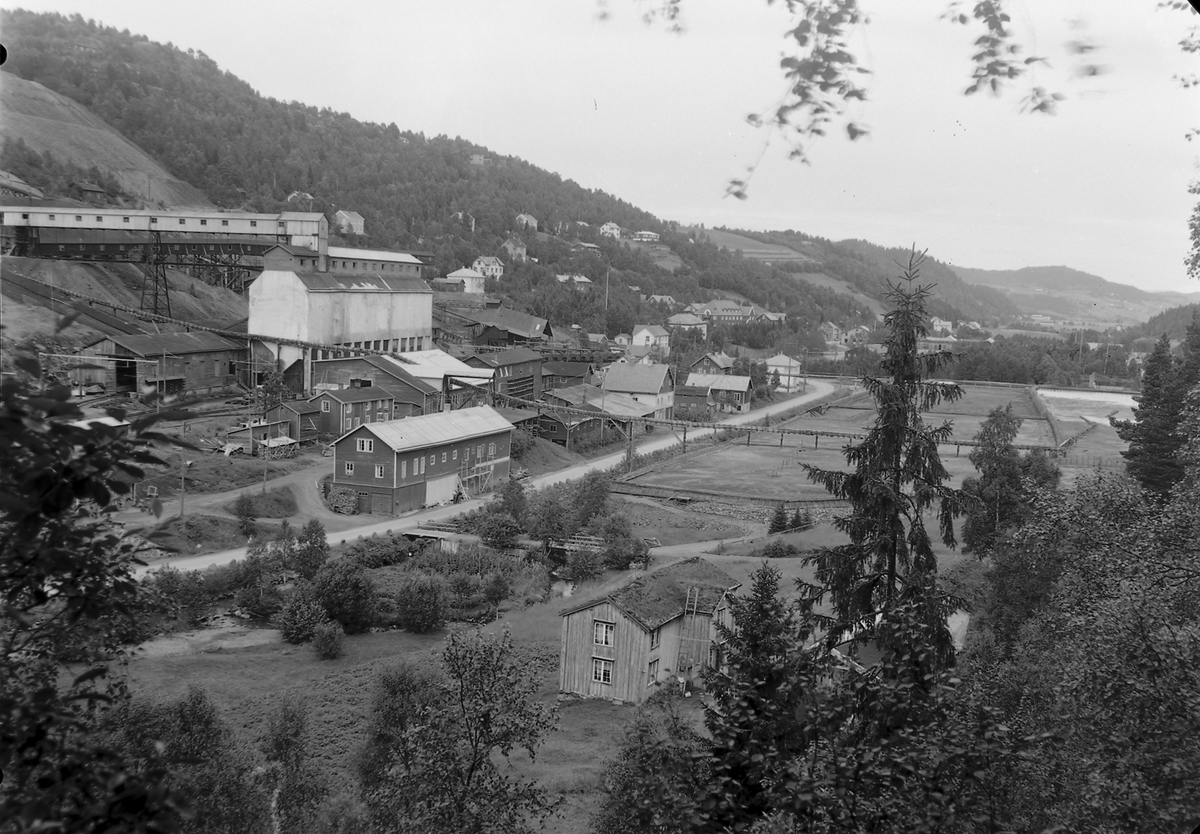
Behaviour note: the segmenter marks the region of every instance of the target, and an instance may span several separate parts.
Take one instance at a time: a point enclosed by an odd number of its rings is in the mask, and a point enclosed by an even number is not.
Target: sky
[[[1200,87],[1184,91],[1171,76],[1200,73],[1200,56],[1187,56],[1176,46],[1198,15],[1155,10],[1156,0],[1012,0],[1013,26],[1035,54],[1049,58],[1034,82],[1066,94],[1056,116],[1022,114],[1019,102],[1029,85],[1023,81],[1001,97],[965,95],[975,30],[938,20],[952,0],[860,0],[871,21],[855,30],[850,45],[868,70],[869,99],[850,110],[870,136],[851,143],[840,129],[808,147],[810,165],[789,160],[787,139],[747,124],[747,114],[768,112],[785,90],[779,63],[791,19],[784,3],[761,0],[683,0],[682,33],[642,17],[659,4],[650,0],[364,0],[342,4],[304,0],[152,0],[0,0],[5,6],[75,14],[205,54],[266,96],[328,108],[431,136],[460,136],[502,155],[517,156],[589,188],[602,189],[666,220],[758,230],[791,229],[834,240],[858,238],[889,246],[917,246],[949,264],[989,270],[1060,264],[1148,290],[1200,291],[1200,281],[1188,280],[1183,263],[1189,248],[1188,221],[1198,199],[1186,187],[1200,178],[1200,140],[1186,141],[1187,130],[1200,127]],[[1106,71],[1082,79],[1065,44],[1074,39],[1098,46],[1089,58]],[[746,201],[725,196],[729,180],[742,177],[754,166]]]

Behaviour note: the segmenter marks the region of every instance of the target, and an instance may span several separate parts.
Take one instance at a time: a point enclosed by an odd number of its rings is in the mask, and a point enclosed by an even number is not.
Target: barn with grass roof
[[[712,564],[694,556],[641,576],[614,591],[563,610],[560,655],[560,692],[632,703],[642,703],[659,685],[697,680],[705,669],[717,666],[721,663],[718,624],[730,626],[729,597],[741,584]]]

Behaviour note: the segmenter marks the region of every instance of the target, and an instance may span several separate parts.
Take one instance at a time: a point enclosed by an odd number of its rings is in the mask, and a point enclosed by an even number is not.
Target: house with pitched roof
[[[542,354],[525,347],[518,346],[509,349],[464,357],[465,364],[480,368],[487,368],[494,370],[493,383],[493,391],[498,394],[535,400],[541,396],[543,371]]]
[[[750,377],[730,374],[706,374],[693,372],[688,375],[685,386],[692,389],[708,389],[717,408],[723,412],[745,412],[750,410],[753,394],[753,384]]]
[[[341,234],[363,235],[365,232],[365,222],[363,216],[357,212],[348,210],[338,210],[334,216],[334,225]]]
[[[617,364],[608,366],[601,388],[605,391],[627,395],[637,402],[654,408],[653,417],[661,419],[669,419],[673,416],[674,396],[674,378],[670,366],[659,364]]]
[[[526,230],[536,232],[538,229],[538,222],[536,218],[527,213],[523,213],[516,216],[516,223],[518,227]]]
[[[699,316],[685,312],[672,315],[667,319],[666,326],[673,333],[679,331],[691,331],[698,332],[702,338],[707,336],[709,324],[707,320]]]
[[[411,390],[393,390],[384,385],[369,385],[365,387],[353,387],[321,390],[308,402],[317,409],[319,432],[323,436],[335,438],[364,423],[383,422],[423,414],[424,398]]]
[[[786,391],[797,390],[802,383],[804,366],[800,361],[781,353],[766,359],[768,378],[772,380],[774,375],[778,373],[780,386]]]
[[[500,279],[504,272],[504,264],[499,258],[492,256],[481,256],[476,258],[472,265],[472,269],[486,278]]]
[[[140,393],[149,387],[164,395],[213,394],[231,390],[239,381],[252,382],[245,374],[248,352],[247,344],[212,333],[201,331],[186,333],[143,334],[114,334],[88,344],[76,351],[83,364],[92,364],[103,367],[77,369],[71,374],[78,384],[103,384],[108,393],[128,392]]]
[[[470,328],[473,344],[480,346],[504,346],[547,341],[553,338],[554,334],[548,320],[505,307],[472,311],[462,311],[460,315],[471,323]]]
[[[516,238],[509,237],[501,246],[513,262],[527,260],[527,247],[523,242]]]
[[[572,605],[561,612],[559,688],[561,692],[628,703],[641,703],[660,686],[698,680],[705,669],[719,667],[722,662],[719,626],[731,627],[730,597],[742,584],[704,559],[694,556],[641,576],[613,592]]]
[[[631,345],[650,348],[652,353],[656,353],[660,358],[665,359],[670,355],[670,334],[667,329],[659,325],[635,325],[632,332]]]
[[[441,411],[443,400],[440,388],[416,377],[412,372],[412,366],[387,356],[368,355],[320,360],[313,363],[312,390],[320,394],[324,392],[374,387],[384,389],[375,399],[393,398],[397,404],[386,407],[379,405],[373,411],[389,410],[390,415],[381,419],[393,419],[410,414],[423,414]],[[349,423],[336,426],[323,421],[322,433],[340,434],[352,427]],[[407,404],[401,414],[398,403]],[[346,400],[341,403],[354,402],[359,400]],[[322,406],[323,413],[330,410]]]
[[[512,424],[489,405],[378,423],[364,423],[334,441],[334,488],[349,489],[357,494],[359,512],[392,515],[450,502],[459,494],[468,497],[488,492],[509,477]]]
[[[606,237],[618,238],[621,237],[621,227],[610,220],[602,226],[600,228],[600,233]]]
[[[731,374],[735,359],[722,351],[707,354],[694,362],[689,368],[690,372],[706,374]]]
[[[476,269],[463,267],[450,273],[446,277],[448,280],[453,281],[461,279],[463,283],[463,287],[462,291],[466,293],[479,294],[484,294],[485,275]],[[477,259],[476,263],[481,260]]]

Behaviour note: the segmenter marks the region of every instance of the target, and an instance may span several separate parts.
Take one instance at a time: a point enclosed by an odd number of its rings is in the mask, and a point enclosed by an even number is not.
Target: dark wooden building
[[[406,370],[402,363],[383,356],[375,355],[319,360],[313,362],[313,381],[312,388],[316,391],[328,390],[334,386],[345,388],[385,387],[393,397],[417,407],[410,413],[425,414],[440,411],[443,401],[440,390]]]
[[[267,419],[271,421],[285,421],[288,426],[286,435],[302,444],[313,443],[317,441],[320,433],[320,409],[316,403],[303,400],[291,400],[282,403],[269,411]]]
[[[515,347],[505,350],[463,357],[465,363],[474,367],[494,369],[492,384],[494,393],[532,400],[536,400],[541,397],[543,376],[541,354],[526,347]]]
[[[76,352],[82,362],[102,366],[94,369],[81,368],[71,372],[76,382],[83,384],[102,383],[108,393],[157,391],[165,395],[209,395],[231,391],[247,372],[248,348],[245,343],[207,332],[180,333],[129,335],[111,335],[82,347]]]
[[[385,385],[364,386],[320,391],[308,401],[317,409],[320,434],[336,438],[364,423],[383,422],[422,414],[421,407],[425,398],[410,390],[395,392]]]
[[[458,494],[468,497],[488,492],[509,477],[512,426],[494,408],[484,406],[379,423],[366,423],[341,436],[334,444],[334,486],[357,492],[360,512],[393,515],[452,501]]]
[[[571,387],[575,385],[592,383],[596,367],[591,362],[573,361],[544,361],[542,365],[542,372],[543,386],[547,389]]]

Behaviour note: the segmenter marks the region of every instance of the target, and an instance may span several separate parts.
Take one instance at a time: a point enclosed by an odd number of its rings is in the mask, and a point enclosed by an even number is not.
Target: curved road
[[[492,496],[485,497],[418,511],[327,534],[330,545],[337,545],[358,537],[368,537],[377,533],[408,531],[430,521],[442,521],[483,506]],[[744,414],[735,415],[720,424],[722,428],[741,425],[795,409],[832,392],[835,386],[828,382],[809,379],[809,392]],[[592,470],[606,470],[616,467],[624,460],[625,452],[617,452],[530,479],[530,487],[539,488],[553,484],[577,480]],[[164,559],[137,569],[136,574],[141,575],[161,567],[169,566],[182,570],[195,570],[225,563],[245,557],[246,547],[202,555]],[[668,448],[682,442],[682,433],[675,432],[643,443],[637,448],[640,454]],[[319,479],[318,469],[323,467],[313,466],[268,482],[269,487],[284,483]],[[705,437],[713,433],[713,429],[688,430],[688,441]],[[232,500],[240,490],[220,497],[206,496],[212,505]],[[324,519],[333,514],[322,506],[323,511],[318,517]],[[297,496],[302,508],[308,503]],[[338,520],[361,517],[337,516]],[[190,497],[187,505],[193,506]]]

